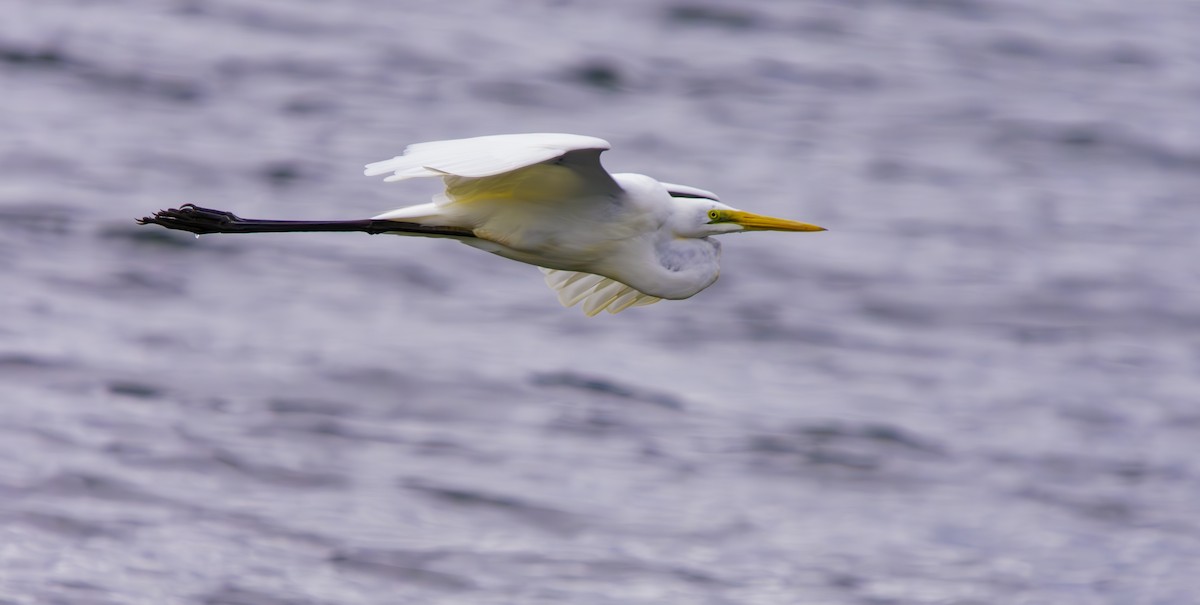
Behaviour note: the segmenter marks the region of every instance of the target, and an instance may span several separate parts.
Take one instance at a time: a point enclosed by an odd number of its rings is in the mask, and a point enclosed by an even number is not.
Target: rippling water
[[[934,0],[866,1],[424,3],[196,0],[111,2],[0,0],[0,396],[0,603],[142,604],[649,603],[1195,603],[1200,545],[1200,378],[1200,205],[1200,10],[1194,2]],[[388,185],[361,176],[361,166],[424,140],[518,131],[571,131],[611,140],[606,166],[713,189],[734,206],[830,226],[825,235],[756,234],[726,238],[723,279],[694,298],[591,319],[560,307],[535,270],[446,241],[329,234],[194,237],[132,224],[148,212],[188,201],[262,218],[359,218],[428,198],[431,184]]]

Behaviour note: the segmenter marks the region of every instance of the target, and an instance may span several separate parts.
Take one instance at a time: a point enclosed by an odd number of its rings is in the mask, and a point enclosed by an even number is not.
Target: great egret
[[[580,303],[589,317],[605,309],[614,314],[632,306],[691,297],[718,280],[720,244],[709,236],[742,231],[821,231],[825,229],[811,224],[753,214],[722,204],[714,193],[697,188],[662,182],[640,174],[608,174],[600,164],[599,155],[611,145],[602,139],[571,134],[539,133],[484,136],[409,145],[401,156],[366,165],[367,177],[392,173],[383,180],[390,182],[422,177],[442,177],[446,188],[429,203],[400,208],[362,221],[290,221],[243,219],[229,213],[186,204],[137,221],[200,234],[309,231],[356,231],[449,238],[507,258],[538,266],[564,306]]]

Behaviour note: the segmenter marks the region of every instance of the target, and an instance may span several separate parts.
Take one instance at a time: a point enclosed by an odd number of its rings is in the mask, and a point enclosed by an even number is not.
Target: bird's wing
[[[720,201],[718,197],[715,193],[691,186],[662,182],[661,184],[666,188],[672,197],[709,199],[715,201]]]
[[[453,176],[469,178],[480,178],[498,175],[564,156],[571,152],[594,151],[587,155],[608,181],[613,182],[598,164],[598,153],[611,147],[606,140],[588,136],[554,133],[521,134],[496,135],[413,144],[407,147],[402,155],[366,165],[364,175],[369,176],[393,173],[384,180],[390,182],[422,177],[441,176]]]
[[[659,302],[660,298],[644,294],[624,284],[603,276],[587,273],[552,269],[540,267],[545,275],[546,283],[557,292],[559,300],[564,306],[569,307],[582,302],[584,312],[590,317],[604,310],[614,314],[633,306],[641,306]]]

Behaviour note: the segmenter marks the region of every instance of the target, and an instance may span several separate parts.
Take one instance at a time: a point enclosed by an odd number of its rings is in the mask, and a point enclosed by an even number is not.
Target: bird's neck
[[[637,273],[618,280],[644,293],[666,299],[681,299],[690,297],[715,282],[719,274],[720,243],[711,238],[681,238],[671,237],[660,240],[654,247],[656,263],[639,263],[640,269]]]

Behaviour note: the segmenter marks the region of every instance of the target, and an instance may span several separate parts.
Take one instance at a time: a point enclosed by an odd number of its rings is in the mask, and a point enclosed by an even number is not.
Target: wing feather
[[[498,175],[560,157],[572,151],[589,150],[603,151],[611,148],[607,141],[595,137],[556,133],[496,135],[410,144],[400,156],[366,165],[364,175],[371,176],[393,173],[384,180],[390,182],[414,178],[452,175],[469,178],[478,178]]]
[[[593,316],[604,310],[614,314],[633,306],[642,306],[659,302],[660,298],[647,295],[615,280],[592,274],[544,268],[540,268],[544,273],[547,284],[557,292],[560,302],[567,307],[583,302],[583,310],[589,316]]]
[[[631,288],[627,288],[621,295],[610,303],[607,309],[609,313],[614,314],[618,313],[634,305],[643,294]]]
[[[626,290],[631,289],[622,283],[611,280],[606,280],[601,285],[594,289],[594,293],[588,296],[583,302],[583,309],[586,315],[590,317],[594,316],[606,308],[622,294]]]
[[[598,275],[588,274],[584,273],[582,278],[563,288],[559,291],[560,302],[565,306],[569,307],[577,304],[582,301],[595,292],[595,289],[600,286],[606,278]]]

